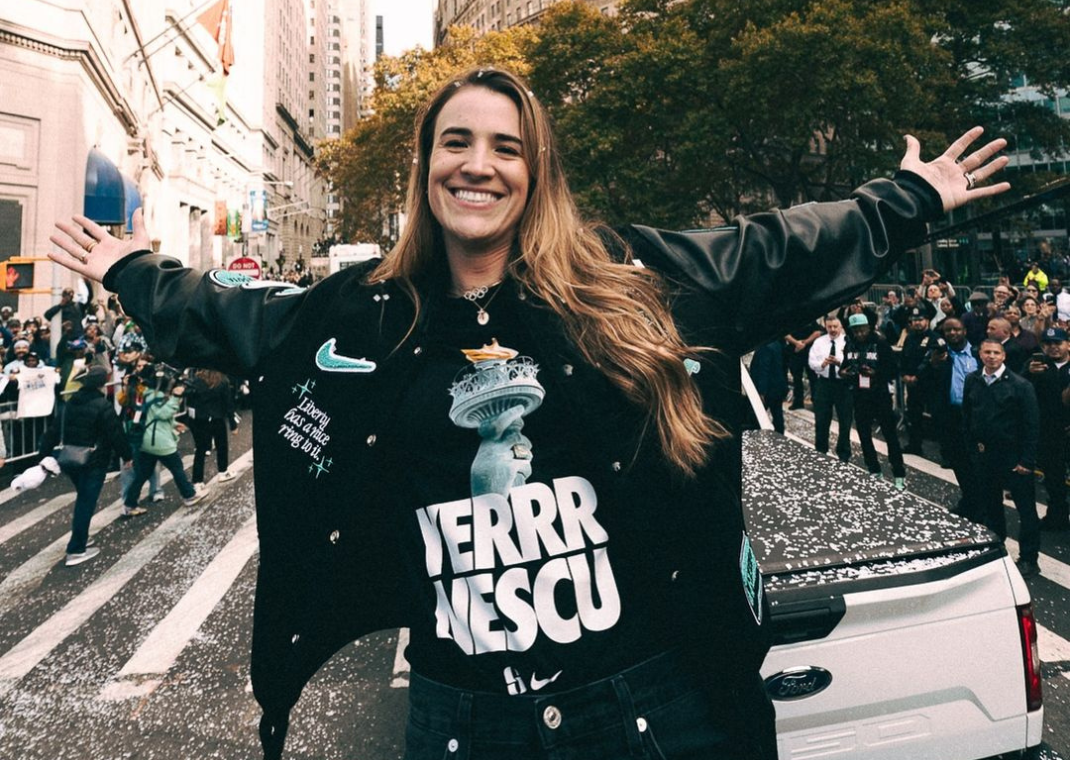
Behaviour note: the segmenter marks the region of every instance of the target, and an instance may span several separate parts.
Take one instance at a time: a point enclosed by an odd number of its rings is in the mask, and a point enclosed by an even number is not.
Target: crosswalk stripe
[[[65,550],[70,534],[65,532],[61,537],[55,540],[12,572],[0,582],[0,617],[19,605],[27,594],[39,585],[44,578],[65,555]],[[123,500],[121,496],[102,510],[98,510],[94,515],[89,535],[94,536],[117,519],[123,510]],[[160,477],[161,487],[171,481],[171,474],[165,470]],[[192,461],[192,457],[187,457],[182,461],[186,467]]]
[[[50,500],[0,527],[0,545],[65,507],[73,504],[73,493],[67,492]],[[118,473],[109,473],[106,478],[106,482],[115,478]],[[18,495],[15,491],[11,493]]]
[[[213,559],[183,597],[154,629],[130,659],[116,675],[114,681],[106,685],[98,697],[103,700],[120,700],[147,694],[154,690],[177,660],[182,651],[232,585],[258,548],[255,513],[239,529],[233,538]]]
[[[118,593],[125,585],[175,538],[187,530],[202,514],[201,510],[181,509],[172,514],[145,538],[122,556],[113,566],[48,620],[33,631],[0,658],[0,694],[5,693]],[[250,450],[237,461],[246,464],[251,461],[253,454]],[[121,511],[121,500],[114,507]]]

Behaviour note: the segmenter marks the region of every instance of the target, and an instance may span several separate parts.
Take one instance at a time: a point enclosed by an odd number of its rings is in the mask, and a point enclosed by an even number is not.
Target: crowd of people
[[[0,400],[15,410],[4,423],[7,435],[0,435],[0,457],[40,454],[42,464],[12,484],[17,487],[37,486],[48,473],[66,473],[77,493],[65,564],[75,567],[100,553],[89,534],[90,522],[108,471],[120,470],[124,507],[119,519],[130,520],[149,511],[139,504],[144,483],[148,482],[151,503],[164,500],[157,472],[157,463],[169,470],[185,506],[194,506],[206,496],[205,460],[214,448],[220,482],[231,479],[227,432],[237,432],[235,384],[220,372],[190,368],[181,370],[156,360],[138,324],[125,314],[115,297],[103,302],[76,298],[74,289],[64,289],[58,302],[39,317],[20,318],[9,305],[0,308],[0,334],[5,350]],[[178,448],[180,436],[191,431],[195,449],[192,478],[187,477]],[[54,340],[52,323],[59,321],[60,335]]]
[[[850,460],[850,429],[855,424],[867,469],[879,478],[883,474],[872,440],[872,427],[879,424],[896,487],[906,488],[903,454],[923,455],[925,440],[935,443],[934,456],[955,473],[961,496],[952,511],[1007,536],[1002,497],[1008,491],[1021,517],[1019,568],[1026,577],[1037,575],[1041,531],[1070,531],[1066,486],[1070,395],[1070,294],[1034,260],[1019,281],[1003,276],[989,294],[979,289],[967,293],[934,270],[925,270],[917,288],[890,288],[878,304],[858,298],[818,322],[809,322],[764,349],[781,354],[777,366],[785,393],[778,397],[762,393],[769,408],[789,402],[791,410],[804,407],[807,386],[815,420],[815,449],[828,453],[832,416],[839,422],[835,454],[843,461]],[[1034,486],[1039,479],[1048,494],[1047,515],[1039,520]],[[768,384],[768,361],[752,363],[760,393]],[[779,408],[773,410],[774,427],[784,430]],[[787,394],[787,373],[792,375],[792,394]],[[900,429],[905,433],[906,445],[900,444]]]

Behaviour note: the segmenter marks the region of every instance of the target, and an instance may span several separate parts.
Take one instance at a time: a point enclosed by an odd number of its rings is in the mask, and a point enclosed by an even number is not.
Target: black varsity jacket
[[[257,282],[224,271],[196,272],[171,258],[139,252],[115,264],[105,278],[160,356],[253,379],[255,473],[260,559],[255,605],[252,668],[254,692],[264,711],[260,732],[266,758],[280,758],[290,712],[307,680],[341,647],[366,633],[407,624],[406,600],[397,598],[396,537],[377,475],[383,446],[395,432],[395,401],[419,364],[429,324],[434,320],[436,282],[425,283],[425,307],[413,331],[413,303],[396,284],[366,285],[367,268],[349,268],[305,290],[278,283]],[[642,562],[652,563],[663,585],[650,591],[678,601],[680,625],[697,644],[711,684],[737,712],[741,735],[749,735],[755,758],[776,758],[773,712],[760,690],[759,668],[769,646],[768,616],[756,567],[741,567],[747,540],[740,505],[741,457],[738,433],[745,401],[740,393],[740,356],[755,346],[829,310],[864,291],[943,212],[938,194],[918,176],[902,171],[894,179],[868,182],[847,200],[748,216],[720,229],[672,233],[635,225],[618,231],[630,245],[636,264],[658,271],[671,285],[673,317],[687,342],[719,349],[699,355],[694,378],[708,412],[732,430],[735,439],[713,446],[709,465],[687,482],[668,471],[651,436],[637,440],[633,423],[643,410],[621,409],[620,396],[566,339],[555,317],[531,294],[516,294],[530,305],[525,316],[557,393],[575,400],[576,430],[602,489],[662,505]]]

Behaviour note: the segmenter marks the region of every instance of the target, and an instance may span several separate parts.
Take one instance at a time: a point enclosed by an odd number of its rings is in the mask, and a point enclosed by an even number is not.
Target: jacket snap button
[[[642,717],[638,717],[636,722],[639,733],[645,733],[648,727],[647,721]]]
[[[367,437],[366,442],[369,447],[374,445],[377,439],[376,434],[372,434]]]
[[[449,752],[454,753],[458,750],[459,746],[459,742],[455,739],[450,739],[447,746]]]
[[[340,537],[340,533],[338,530],[334,530],[329,534],[329,539],[332,544],[337,544]]]
[[[295,645],[297,644],[300,638],[300,634],[294,634],[291,639],[291,643]]]
[[[390,300],[390,295],[388,294],[383,294],[382,298],[383,298],[384,301],[386,301]]]
[[[562,366],[563,375],[567,376],[571,376],[573,373],[573,366],[569,364],[566,364]]]
[[[556,729],[561,725],[562,719],[562,715],[560,711],[556,706],[551,705],[546,707],[543,714],[543,719],[546,726],[551,729]]]
[[[418,356],[422,354],[422,347],[416,346],[413,351],[414,355]]]
[[[527,297],[526,291],[522,290],[520,290],[517,294],[517,298],[521,301],[525,301]]]
[[[678,580],[680,574],[680,570],[673,570],[671,576],[671,580],[674,582]]]
[[[381,300],[381,296],[379,294],[375,294],[373,297],[373,299],[375,302],[379,302]]]
[[[620,472],[622,468],[622,464],[618,461],[616,461],[611,464],[611,469],[615,472]]]

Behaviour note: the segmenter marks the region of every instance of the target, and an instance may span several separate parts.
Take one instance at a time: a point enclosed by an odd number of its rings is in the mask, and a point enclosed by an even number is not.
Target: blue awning
[[[126,232],[132,232],[132,216],[135,210],[142,206],[142,200],[136,184],[133,179],[122,173],[125,198],[125,206]]]
[[[117,225],[125,223],[125,202],[123,178],[116,166],[102,152],[91,148],[87,161],[85,186],[84,215],[99,224]]]

